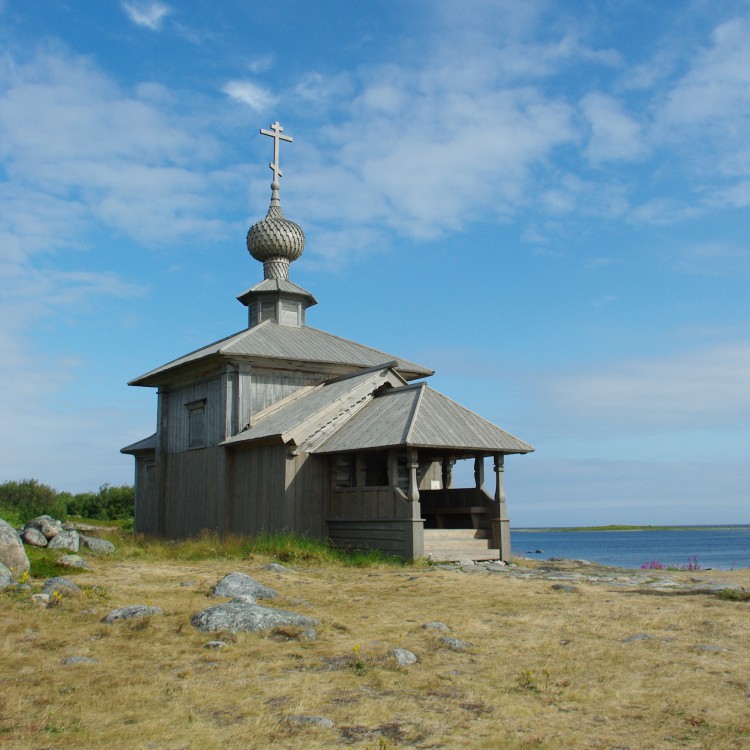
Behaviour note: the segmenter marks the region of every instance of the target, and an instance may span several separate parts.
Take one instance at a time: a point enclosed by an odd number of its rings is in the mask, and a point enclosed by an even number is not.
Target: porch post
[[[421,516],[421,510],[417,471],[419,466],[417,448],[407,448],[407,466],[409,474],[409,483],[407,496],[408,502],[407,519],[405,525],[405,552],[407,557],[411,559],[418,559],[424,557],[424,522]]]
[[[456,460],[454,457],[448,457],[443,460],[443,465],[442,469],[443,473],[443,490],[453,489],[453,471]]]
[[[476,456],[474,460],[474,472],[476,495],[474,504],[477,505],[482,504],[481,499],[481,491],[484,485],[484,460],[482,456]]]
[[[506,562],[511,562],[510,521],[507,515],[507,509],[505,493],[503,484],[504,464],[504,454],[494,454],[494,470],[496,474],[495,500],[497,507],[497,512],[498,518],[492,520],[493,530],[493,541],[497,540],[500,552],[500,559]]]

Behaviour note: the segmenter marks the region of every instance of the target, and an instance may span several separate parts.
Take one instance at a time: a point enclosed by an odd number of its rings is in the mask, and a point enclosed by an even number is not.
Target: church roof
[[[404,385],[405,381],[390,369],[396,362],[389,362],[357,374],[346,376],[303,388],[259,413],[248,428],[224,441],[223,445],[230,445],[275,439],[298,446],[305,442],[318,442],[338,424],[364,405],[367,399],[378,389],[383,387]]]
[[[165,374],[185,365],[213,357],[232,356],[274,360],[291,360],[303,363],[339,364],[365,368],[379,365],[387,361],[396,361],[395,367],[403,377],[409,380],[434,374],[434,371],[409,361],[308,326],[297,327],[281,325],[269,320],[213,343],[165,364],[130,381],[129,385],[155,386],[165,381]]]
[[[155,451],[157,443],[157,433],[155,433],[150,436],[127,446],[120,450],[121,453],[134,455],[144,453],[149,453]]]
[[[317,453],[333,453],[401,446],[448,449],[494,453],[528,453],[534,448],[431,388],[424,383],[381,391],[363,408],[313,450]]]

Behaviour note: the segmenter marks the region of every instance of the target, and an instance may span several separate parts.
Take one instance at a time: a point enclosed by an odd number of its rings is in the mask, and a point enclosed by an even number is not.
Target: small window
[[[206,443],[205,404],[205,399],[200,401],[190,403],[186,405],[188,410],[188,448],[198,448],[205,447]]]
[[[350,454],[335,456],[333,468],[334,468],[334,485],[338,488],[345,488],[356,487],[356,455]]]
[[[156,487],[156,470],[155,463],[147,463],[145,466],[145,480],[147,488],[152,489]]]
[[[366,486],[375,487],[382,487],[389,486],[388,467],[388,453],[384,451],[364,453],[365,469],[365,482]]]

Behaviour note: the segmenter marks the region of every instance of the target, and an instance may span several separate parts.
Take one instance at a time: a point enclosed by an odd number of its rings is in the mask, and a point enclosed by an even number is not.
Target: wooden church
[[[157,432],[121,450],[135,457],[135,527],[138,532],[173,538],[188,537],[205,529],[249,535],[285,531],[326,539],[341,547],[377,549],[408,558],[511,560],[510,531],[503,485],[504,457],[509,454],[529,453],[533,448],[431,388],[424,380],[434,372],[416,363],[308,326],[306,310],[317,303],[313,295],[289,280],[289,265],[301,256],[306,242],[302,227],[284,217],[280,203],[279,143],[292,140],[277,122],[261,133],[274,139],[272,195],[267,215],[248,230],[247,247],[252,257],[263,263],[264,279],[237,297],[248,310],[247,328],[141,375],[128,384],[158,388]],[[474,459],[474,486],[457,489],[452,478],[456,460]],[[495,474],[489,493],[485,488],[484,466],[490,456]]]

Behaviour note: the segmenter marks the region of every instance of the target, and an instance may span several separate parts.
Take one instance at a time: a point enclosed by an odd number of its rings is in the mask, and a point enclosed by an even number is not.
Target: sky
[[[305,1],[0,0],[0,480],[32,478],[73,493],[133,482],[133,459],[118,450],[156,430],[155,390],[127,386],[128,379],[247,326],[246,310],[235,297],[262,279],[262,267],[247,254],[244,235],[268,210],[272,143],[258,132],[278,120],[295,142],[282,144],[282,207],[307,233],[306,253],[291,268],[290,279],[317,296],[307,324],[433,368],[430,385],[536,447],[535,453],[506,459],[506,489],[513,526],[749,523],[750,499],[750,1],[604,0],[520,3],[513,0]]]

